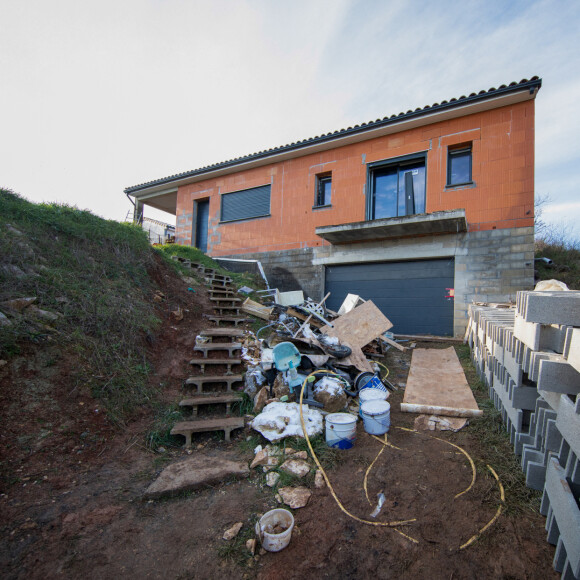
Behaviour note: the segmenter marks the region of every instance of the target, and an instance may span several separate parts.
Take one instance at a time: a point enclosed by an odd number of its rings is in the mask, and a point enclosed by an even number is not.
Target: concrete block
[[[550,291],[546,292],[524,291],[517,292],[516,305],[516,311],[528,322],[534,322],[546,324],[553,324],[575,326],[580,326],[580,291]]]
[[[565,351],[564,355],[567,361],[576,371],[580,372],[580,328],[573,328],[568,331],[565,343]]]
[[[580,414],[577,412],[575,404],[566,396],[561,396],[556,423],[556,425],[572,451],[578,457],[580,457]]]
[[[553,358],[550,360],[540,360],[538,380],[537,381],[539,389],[547,391],[576,395],[580,393],[580,373],[568,363],[560,356],[558,360]]]
[[[539,396],[537,388],[524,386],[518,387],[514,385],[511,390],[510,397],[514,408],[519,409],[533,411],[536,405],[536,401]]]
[[[555,569],[557,564],[561,571],[565,566],[565,560],[569,562],[570,570],[574,577],[580,576],[580,509],[566,478],[564,470],[555,458],[550,458],[548,462],[542,508],[544,512],[549,505],[548,514],[551,510],[553,515],[550,519],[556,521],[559,534],[558,544],[562,544],[557,551],[555,561]],[[553,540],[554,534],[549,533],[548,538]],[[562,555],[562,547],[566,552]]]
[[[564,326],[527,322],[520,314],[516,313],[514,324],[514,336],[531,349],[535,351],[544,351],[549,350],[557,353],[562,354],[566,335],[567,326]]]

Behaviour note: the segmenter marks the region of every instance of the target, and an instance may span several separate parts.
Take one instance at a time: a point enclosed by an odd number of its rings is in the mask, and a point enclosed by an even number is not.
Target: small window
[[[457,185],[468,184],[472,182],[472,149],[471,144],[448,148],[447,181],[447,186],[453,186]]]
[[[317,176],[315,207],[327,206],[331,205],[331,187],[332,181],[331,174],[325,174]]]
[[[225,222],[256,218],[270,215],[270,204],[271,184],[240,191],[223,194],[221,197],[221,221]]]

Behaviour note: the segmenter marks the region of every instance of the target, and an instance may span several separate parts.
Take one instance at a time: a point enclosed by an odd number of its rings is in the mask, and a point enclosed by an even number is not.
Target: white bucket
[[[357,417],[348,413],[334,413],[326,415],[326,442],[329,447],[335,447],[339,449],[348,449],[352,448],[356,439],[356,427]]]
[[[365,388],[359,392],[359,416],[363,419],[362,412],[362,405],[369,401],[375,400],[379,400],[383,401],[388,398],[388,392],[373,388]]]
[[[294,523],[294,519],[292,513],[285,509],[278,508],[270,511],[263,515],[257,523],[255,527],[257,536],[259,537],[263,548],[270,552],[277,552],[287,547],[290,541]]]
[[[361,405],[361,409],[365,431],[370,434],[377,435],[383,434],[389,431],[390,425],[390,405],[387,401],[377,400],[373,400],[365,402]]]

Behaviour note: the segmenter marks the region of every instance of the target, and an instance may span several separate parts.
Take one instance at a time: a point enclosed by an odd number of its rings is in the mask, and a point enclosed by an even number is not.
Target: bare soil
[[[77,363],[74,353],[63,352],[59,344],[27,345],[21,354],[0,368],[0,458],[1,464],[0,527],[3,540],[0,546],[0,572],[5,579],[64,578],[253,578],[264,579],[317,578],[483,578],[546,579],[559,577],[552,569],[553,547],[545,542],[544,518],[531,511],[503,515],[470,547],[458,549],[492,519],[500,503],[498,485],[485,466],[478,462],[480,445],[467,428],[458,433],[413,433],[400,428],[412,427],[414,416],[400,413],[401,390],[390,397],[392,428],[387,439],[394,447],[385,447],[368,474],[368,501],[364,489],[365,473],[383,446],[359,425],[355,447],[341,452],[341,461],[327,473],[345,510],[367,521],[382,490],[387,500],[375,521],[415,520],[396,529],[363,524],[340,511],[328,488],[315,489],[307,507],[293,511],[296,522],[290,545],[283,552],[251,555],[243,550],[228,550],[222,533],[237,522],[244,522],[241,535],[248,538],[259,514],[278,506],[273,491],[264,484],[264,474],[256,469],[247,480],[230,482],[163,501],[142,501],[142,493],[164,466],[188,454],[178,447],[158,454],[146,446],[146,435],[154,420],[154,412],[146,404],[123,429],[111,425],[97,400],[68,384],[68,372]],[[163,386],[163,400],[178,401],[197,333],[209,324],[201,316],[211,308],[205,290],[198,287],[194,293],[172,274],[161,270],[155,276],[167,299],[161,304],[152,303],[164,325],[149,350],[154,370],[151,380]],[[216,435],[194,435],[193,453],[251,459],[252,453],[241,445],[250,432],[234,431],[231,444]],[[405,382],[410,355],[396,352],[387,360],[394,382]],[[469,486],[472,471],[464,456],[446,441],[462,446],[478,464],[476,484],[468,493],[454,497]],[[171,313],[179,305],[184,311],[184,319],[177,323]]]

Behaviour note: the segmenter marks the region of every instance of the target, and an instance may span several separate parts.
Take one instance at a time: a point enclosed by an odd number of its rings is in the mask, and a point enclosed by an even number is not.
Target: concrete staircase
[[[521,464],[528,487],[544,492],[540,512],[546,516],[547,541],[557,546],[553,566],[566,579],[580,580],[580,295],[579,291],[557,292],[518,292],[515,308],[497,308],[472,304],[466,337],[471,348],[472,359],[482,380],[486,383],[495,406],[501,413],[516,455],[521,457]]]
[[[243,331],[237,325],[250,320],[240,316],[239,305],[242,301],[237,296],[230,277],[221,275],[211,268],[173,256],[181,263],[194,269],[203,277],[210,293],[210,299],[213,303],[215,315],[207,317],[218,326],[220,322],[234,324],[235,328],[206,328],[199,333],[194,351],[203,355],[190,361],[191,366],[199,369],[199,373],[190,376],[183,381],[184,389],[195,387],[195,394],[187,397],[180,401],[179,406],[192,409],[191,419],[179,422],[171,429],[171,434],[185,436],[185,447],[191,447],[193,434],[214,431],[224,431],[225,441],[229,442],[233,430],[244,427],[244,417],[231,417],[231,405],[241,399],[241,394],[233,389],[243,381],[243,375],[234,373],[234,368],[242,365],[240,340],[243,336]],[[200,408],[209,405],[222,407],[225,412],[222,416],[213,414],[207,418],[200,417],[199,412]],[[207,369],[212,374],[206,374]]]

